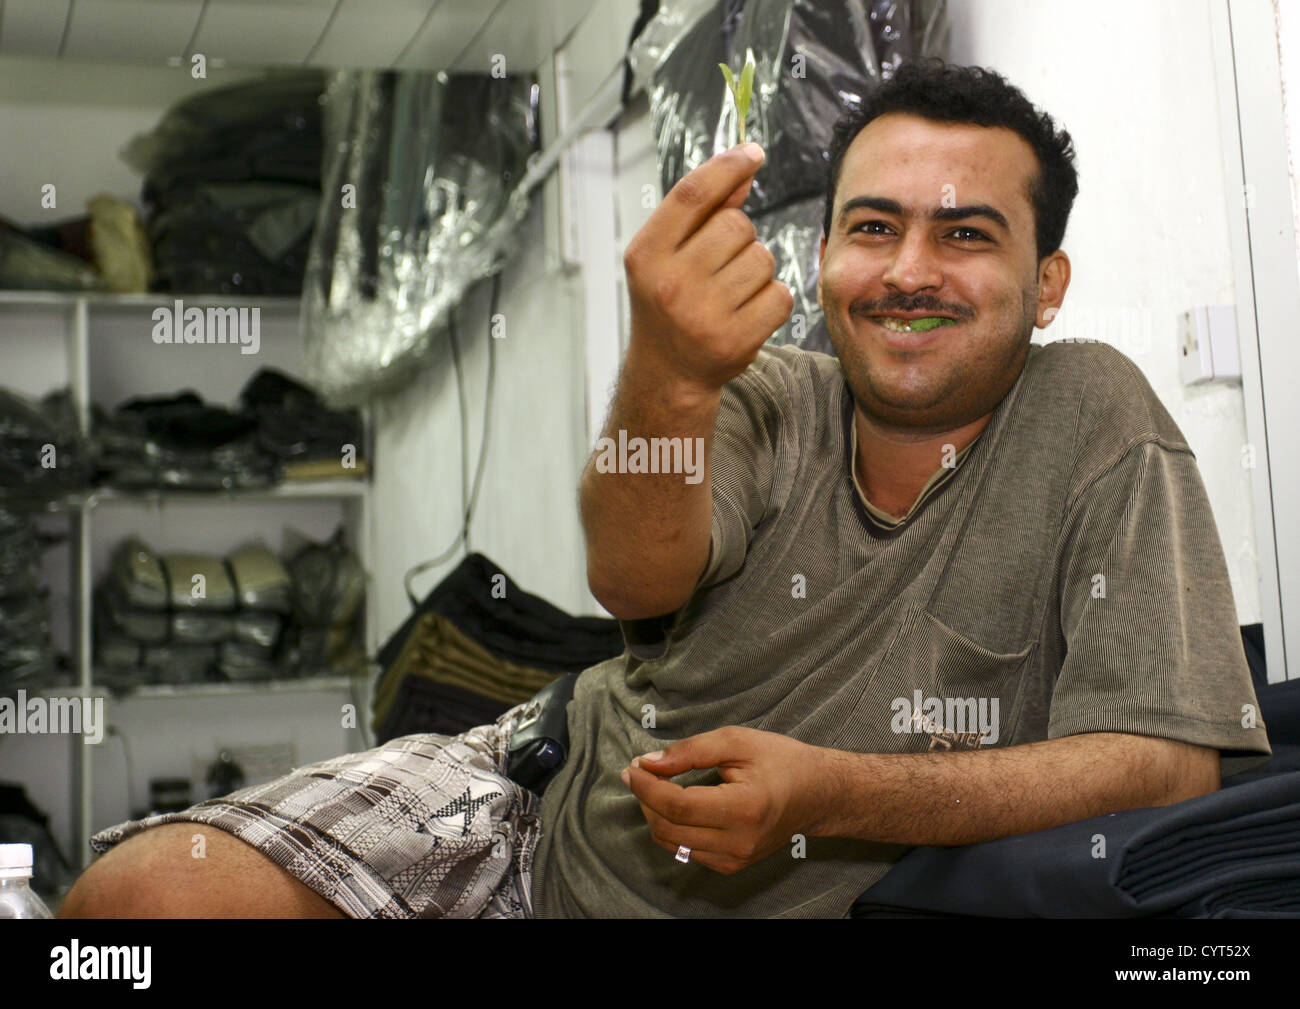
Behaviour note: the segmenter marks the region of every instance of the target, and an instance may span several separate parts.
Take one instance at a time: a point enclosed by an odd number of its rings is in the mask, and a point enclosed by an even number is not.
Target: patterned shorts
[[[531,887],[533,854],[540,835],[539,797],[504,776],[508,743],[525,705],[521,703],[495,721],[458,735],[419,734],[396,738],[379,747],[300,767],[286,776],[173,812],[122,823],[94,834],[90,844],[99,853],[150,827],[177,822],[208,824],[244,840],[352,918],[455,917],[532,918]]]

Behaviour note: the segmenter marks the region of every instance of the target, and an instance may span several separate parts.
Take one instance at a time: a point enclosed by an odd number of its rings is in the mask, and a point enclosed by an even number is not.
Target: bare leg
[[[59,908],[59,918],[125,918],[148,917],[171,918],[345,918],[344,913],[250,845],[215,827],[196,823],[172,823],[150,828],[118,844],[95,861],[79,878]],[[203,834],[207,857],[193,858],[194,834]]]

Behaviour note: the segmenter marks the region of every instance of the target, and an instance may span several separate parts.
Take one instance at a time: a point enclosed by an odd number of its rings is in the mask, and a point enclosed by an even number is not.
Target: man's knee
[[[122,842],[97,859],[76,882],[59,908],[60,918],[203,917],[346,917],[343,913],[253,847],[220,829],[197,823],[173,823],[151,828]]]

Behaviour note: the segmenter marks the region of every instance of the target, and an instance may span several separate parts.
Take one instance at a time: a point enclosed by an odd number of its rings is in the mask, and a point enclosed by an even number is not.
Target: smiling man
[[[580,486],[591,590],[623,623],[628,650],[580,675],[568,711],[569,757],[540,800],[503,777],[504,753],[522,708],[455,738],[421,734],[306,767],[266,785],[96,834],[103,855],[70,893],[63,915],[640,916],[841,916],[911,845],[958,845],[1046,828],[1115,810],[1169,804],[1218,789],[1221,774],[1262,762],[1270,751],[1245,661],[1222,551],[1193,454],[1138,369],[1108,345],[1030,343],[1064,301],[1071,267],[1060,247],[1076,187],[1070,139],[998,75],[980,69],[910,63],[837,126],[830,162],[818,292],[837,357],[765,344],[793,307],[742,205],[764,154],[751,144],[710,158],[668,193],[625,252],[633,325],[605,436],[613,442],[678,438],[703,447],[702,479],[658,467],[614,473],[593,454]],[[205,858],[192,858],[195,824],[209,824]]]
[[[741,206],[757,164],[740,147],[712,159],[677,185],[630,244],[626,257],[632,308],[631,340],[607,430],[705,437],[708,477],[698,488],[658,476],[586,473],[581,494],[593,592],[624,624],[630,652],[583,675],[568,713],[573,755],[544,796],[534,895],[539,915],[842,915],[909,845],[956,845],[1038,830],[1120,809],[1168,804],[1218,789],[1221,770],[1245,769],[1270,752],[1263,727],[1242,715],[1256,706],[1216,529],[1192,452],[1136,366],[1108,345],[1030,343],[1064,302],[1071,266],[1060,246],[1077,185],[1070,137],[994,72],[929,62],[908,64],[835,128],[817,292],[837,357],[763,344],[792,306]]]

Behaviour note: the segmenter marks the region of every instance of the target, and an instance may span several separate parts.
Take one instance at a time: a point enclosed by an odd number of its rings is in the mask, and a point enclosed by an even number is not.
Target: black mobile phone
[[[532,698],[511,738],[507,762],[507,775],[518,784],[540,795],[568,757],[567,703],[572,699],[578,673],[569,673],[559,677]]]

